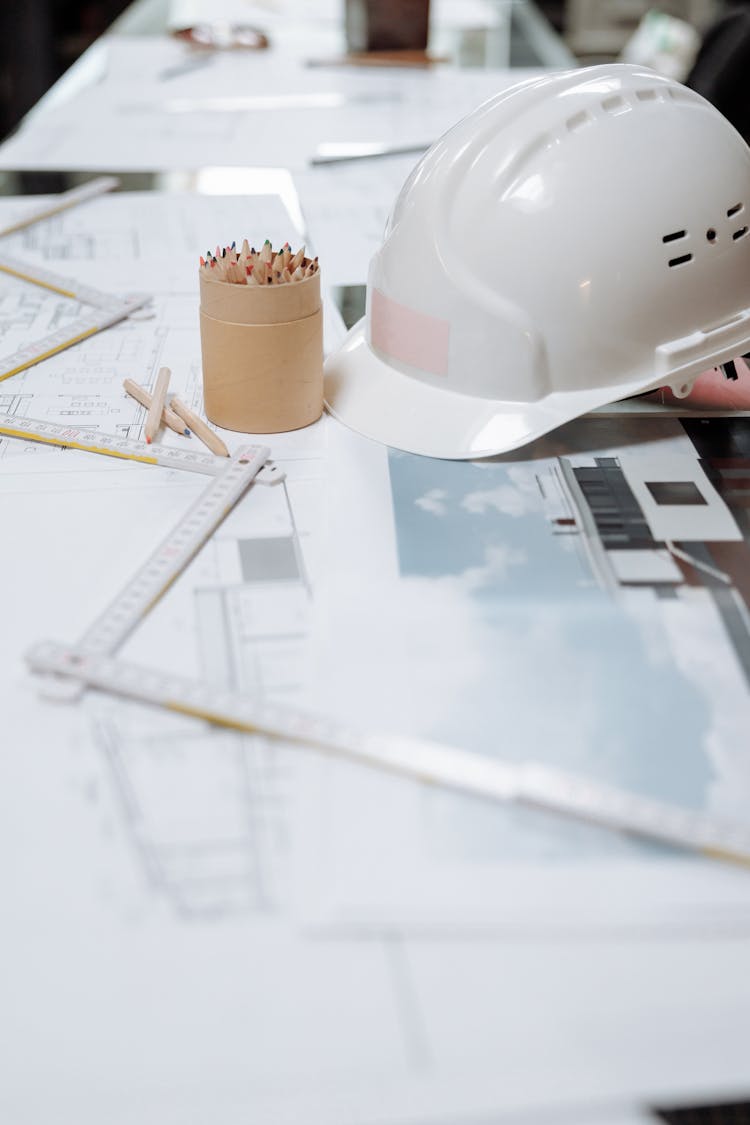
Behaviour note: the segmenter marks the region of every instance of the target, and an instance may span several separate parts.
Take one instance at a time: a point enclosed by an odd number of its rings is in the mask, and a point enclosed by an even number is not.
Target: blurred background
[[[551,31],[582,65],[618,59],[641,63],[693,86],[715,103],[745,133],[745,92],[739,88],[750,68],[750,3],[725,3],[720,0],[663,0],[657,7],[649,0],[537,0],[536,9]],[[131,5],[127,0],[27,0],[17,4],[5,2],[0,9],[0,139],[7,137],[24,115],[97,37]],[[700,73],[692,73],[698,59]]]
[[[128,5],[128,0],[91,0],[85,4],[77,0],[24,0],[20,3],[8,0],[0,6],[0,136],[5,137],[25,114],[96,38],[104,32],[112,22]]]

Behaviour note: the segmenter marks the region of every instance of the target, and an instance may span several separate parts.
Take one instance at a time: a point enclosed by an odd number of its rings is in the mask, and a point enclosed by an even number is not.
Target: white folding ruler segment
[[[74,449],[159,466],[196,472],[217,477],[227,469],[228,459],[188,449],[146,442],[101,433],[95,429],[63,425],[9,415],[0,415],[0,436],[19,438],[45,444]]]
[[[69,678],[74,682],[206,721],[236,731],[267,735],[307,746],[419,781],[501,802],[514,802],[566,815],[717,858],[750,865],[750,828],[724,823],[709,815],[685,810],[543,766],[508,763],[453,748],[416,739],[367,734],[321,717],[258,701],[190,679],[169,675],[78,648],[41,642],[26,655],[32,670]]]
[[[87,652],[110,653],[116,651],[137,624],[149,611],[205,543],[263,468],[270,452],[267,447],[250,446],[236,454],[228,461],[222,458],[225,467],[221,475],[215,477],[156,550],[109,606],[86,631],[79,646]]]
[[[123,590],[85,633],[79,644],[88,651],[111,654],[118,648],[141,619],[155,604],[231,510],[255,479],[270,485],[283,479],[284,474],[277,466],[267,465],[270,450],[266,446],[252,445],[242,449],[229,459],[178,448],[146,443],[84,429],[7,416],[0,416],[0,436],[19,438],[154,465],[202,473],[212,478],[207,487]]]
[[[30,342],[14,352],[0,358],[0,382],[122,320],[151,299],[147,293],[124,298],[83,285],[74,280],[5,255],[0,255],[0,272],[90,306],[92,311],[83,313],[74,320],[42,338]]]
[[[8,226],[0,230],[0,238],[17,232],[106,192],[113,190],[118,187],[120,182],[115,176],[99,177],[80,186],[70,189],[55,196],[53,201],[45,203]]]

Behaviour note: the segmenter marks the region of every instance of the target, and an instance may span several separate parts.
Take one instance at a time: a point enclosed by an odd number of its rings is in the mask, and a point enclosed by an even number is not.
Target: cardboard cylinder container
[[[253,434],[276,433],[298,429],[317,421],[323,411],[323,331],[319,272],[301,281],[259,287],[211,280],[203,267],[200,271],[200,322],[205,416],[212,422],[226,429]]]

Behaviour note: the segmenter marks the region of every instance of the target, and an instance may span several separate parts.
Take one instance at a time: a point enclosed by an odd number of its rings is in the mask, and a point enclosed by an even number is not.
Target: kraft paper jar
[[[200,272],[200,320],[205,414],[211,422],[226,429],[253,434],[282,432],[301,428],[316,421],[323,411],[323,334],[319,271],[300,281],[261,286],[212,280],[202,268]]]

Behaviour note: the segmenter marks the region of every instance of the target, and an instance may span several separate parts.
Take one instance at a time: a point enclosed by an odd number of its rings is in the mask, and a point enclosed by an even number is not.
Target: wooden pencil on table
[[[149,391],[132,380],[126,378],[123,383],[125,391],[141,405],[149,409],[153,397]],[[162,422],[176,433],[189,437],[190,430],[174,411],[165,406],[162,412]]]
[[[193,434],[206,445],[211,452],[224,457],[230,457],[229,449],[213,430],[197,415],[176,397],[172,396],[170,404],[171,408],[190,428]]]
[[[151,443],[157,432],[161,423],[162,413],[165,407],[171,373],[170,368],[162,367],[158,373],[153,392],[151,404],[148,409],[144,427],[144,435],[147,443]]]

